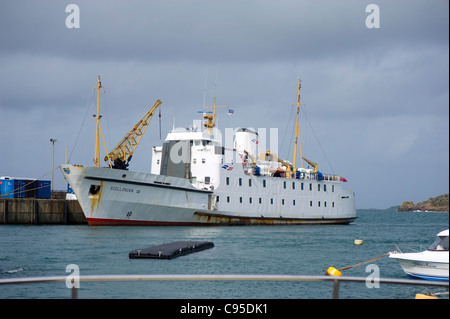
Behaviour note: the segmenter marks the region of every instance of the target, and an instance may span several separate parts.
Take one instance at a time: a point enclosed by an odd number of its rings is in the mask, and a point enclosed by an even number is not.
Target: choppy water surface
[[[275,274],[298,275],[323,275],[330,266],[340,268],[353,265],[376,257],[395,249],[395,245],[402,247],[426,247],[435,239],[435,235],[449,226],[448,213],[399,212],[386,210],[358,210],[358,220],[349,225],[315,226],[158,227],[91,227],[84,225],[68,226],[64,225],[40,226],[0,225],[0,278],[43,276],[66,276],[65,267],[70,264],[78,264],[81,275],[107,274]],[[215,298],[266,298],[270,299],[313,298],[332,298],[332,283],[278,282],[215,282],[81,282],[78,298]],[[214,248],[171,260],[129,259],[127,254],[132,250],[180,240],[202,240],[215,242]],[[341,283],[340,298],[414,298],[416,293],[447,291],[441,288],[387,285],[370,289],[363,283]],[[65,283],[0,285],[0,298],[70,298],[70,290],[65,287]],[[384,257],[372,262],[379,267],[381,278],[407,278],[396,261]],[[369,273],[364,265],[343,271],[343,275],[367,277]],[[364,243],[360,246],[354,245],[354,239],[362,239]]]

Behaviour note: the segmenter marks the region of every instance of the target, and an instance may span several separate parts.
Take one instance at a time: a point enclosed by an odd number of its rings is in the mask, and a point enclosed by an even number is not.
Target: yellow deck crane
[[[315,163],[309,160],[304,157],[301,158],[304,160],[314,168],[314,173],[317,173],[318,171],[317,167],[317,163]]]
[[[109,163],[113,162],[111,167],[117,169],[127,169],[130,160],[149,124],[158,107],[162,103],[159,99],[156,102],[136,124],[125,136],[115,148],[115,149],[105,156],[104,160]]]
[[[286,178],[291,178],[293,175],[294,177],[296,176],[292,174],[292,165],[283,160],[279,158],[277,160],[286,167]]]

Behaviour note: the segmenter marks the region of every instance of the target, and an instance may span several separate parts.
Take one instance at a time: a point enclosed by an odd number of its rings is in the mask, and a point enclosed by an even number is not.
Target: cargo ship
[[[100,121],[99,104],[101,81],[99,76],[97,85],[98,95],[97,100],[95,157],[93,166],[65,164],[60,166],[64,176],[70,185],[85,214],[88,224],[93,226],[108,225],[138,225],[161,226],[208,225],[300,225],[323,224],[347,224],[356,219],[355,195],[353,191],[344,189],[346,179],[336,175],[322,174],[316,164],[302,156],[299,134],[299,117],[301,81],[298,82],[296,128],[294,147],[294,158],[292,162],[280,158],[269,150],[261,150],[258,132],[247,128],[233,129],[233,141],[222,143],[222,135],[216,126],[216,97],[210,111],[203,107],[203,118],[187,128],[175,128],[169,132],[162,146],[153,147],[151,172],[137,172],[127,169],[132,155],[161,101],[157,101],[115,148],[105,156],[106,167],[100,167],[100,134],[103,138]],[[304,160],[312,168],[303,167]],[[299,167],[296,156],[299,150]]]

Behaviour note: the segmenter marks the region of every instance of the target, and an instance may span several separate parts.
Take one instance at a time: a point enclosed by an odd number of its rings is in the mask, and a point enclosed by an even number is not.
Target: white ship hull
[[[400,251],[391,253],[389,257],[398,261],[398,262],[408,277],[437,281],[449,281],[449,232],[448,229],[437,234],[437,238],[426,251],[410,253],[404,253]]]
[[[437,281],[449,281],[449,256],[448,251],[444,252],[430,252],[426,251],[421,253],[414,253],[394,254],[389,257],[395,259],[396,259],[408,277]]]
[[[242,165],[236,165],[233,170],[223,170],[219,187],[213,190],[204,190],[195,188],[188,179],[147,173],[140,173],[124,170],[117,170],[108,168],[61,165],[63,174],[72,187],[77,198],[90,225],[266,225],[315,224],[348,224],[356,218],[354,192],[341,190],[341,182],[276,178],[270,178],[243,174]]]

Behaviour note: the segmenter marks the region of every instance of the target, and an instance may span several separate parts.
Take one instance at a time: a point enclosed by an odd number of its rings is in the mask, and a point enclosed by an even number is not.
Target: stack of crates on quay
[[[39,180],[28,178],[20,178],[16,177],[2,176],[0,179],[0,198],[28,198],[47,199],[51,199],[51,181],[47,180]]]

